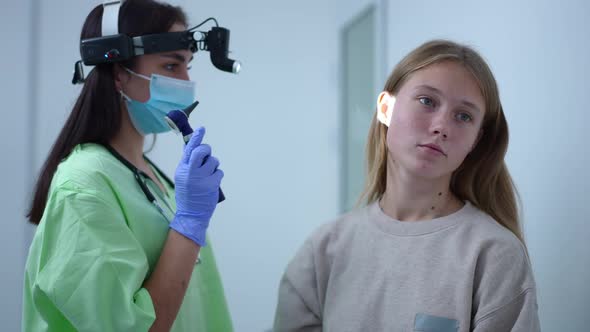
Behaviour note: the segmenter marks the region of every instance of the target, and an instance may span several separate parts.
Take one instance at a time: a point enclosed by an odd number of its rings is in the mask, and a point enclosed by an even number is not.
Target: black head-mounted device
[[[182,50],[189,50],[194,53],[200,50],[209,51],[211,61],[215,67],[223,71],[237,74],[241,68],[240,62],[228,58],[228,52],[230,32],[227,28],[219,27],[215,18],[210,18],[198,25],[185,31],[154,34],[132,37],[118,33],[118,18],[121,1],[103,1],[102,37],[83,39],[80,44],[81,60],[75,63],[73,84],[84,82],[83,64],[89,66],[106,63],[112,63],[125,61],[139,55]],[[195,30],[210,20],[214,21],[216,26],[205,32]]]

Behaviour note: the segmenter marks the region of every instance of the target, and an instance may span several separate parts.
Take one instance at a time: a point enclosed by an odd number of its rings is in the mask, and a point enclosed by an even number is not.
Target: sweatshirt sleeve
[[[318,285],[314,261],[312,241],[308,240],[298,252],[289,264],[281,280],[278,295],[278,302],[275,315],[274,328],[274,332],[286,332],[290,331],[307,332],[315,332],[322,331],[322,324],[320,304],[318,293]]]
[[[537,303],[534,289],[527,289],[517,296],[514,300],[482,317],[475,323],[474,332],[494,332],[501,331],[524,332],[535,332],[540,331],[539,321],[537,313]]]
[[[539,332],[540,328],[535,284],[529,259],[525,247],[516,237],[512,237],[491,241],[484,246],[485,249],[481,252],[476,269],[474,284],[473,311],[473,318],[472,331],[477,332],[507,331],[518,332]]]

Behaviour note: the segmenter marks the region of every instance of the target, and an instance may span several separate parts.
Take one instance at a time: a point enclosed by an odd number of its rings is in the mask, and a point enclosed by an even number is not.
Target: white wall
[[[0,254],[2,265],[0,277],[0,319],[2,330],[18,332],[20,325],[21,300],[25,245],[25,220],[24,216],[26,188],[30,178],[27,172],[30,152],[27,148],[30,143],[30,131],[28,132],[27,123],[30,119],[31,101],[30,68],[24,65],[24,59],[28,60],[28,54],[22,50],[28,50],[31,27],[32,1],[27,0],[10,3],[3,0],[0,4],[0,40],[4,41],[0,55],[0,98],[2,102],[3,124],[0,134],[0,179],[3,188],[0,192],[0,209],[2,213],[2,231],[0,231]]]
[[[87,14],[100,1],[90,0],[60,0],[59,5],[51,1],[38,1],[39,21],[38,46],[43,55],[37,58],[37,76],[38,94],[37,129],[35,137],[37,146],[37,152],[35,156],[35,166],[40,168],[72,108],[82,86],[71,84],[74,62],[80,59],[79,50],[79,40],[82,26]]]
[[[590,235],[590,204],[588,168],[590,157],[587,141],[588,108],[586,101],[588,94],[590,67],[588,60],[590,33],[590,3],[586,1],[529,0],[521,1],[389,1],[388,57],[391,68],[409,51],[428,39],[442,37],[468,43],[476,47],[489,62],[498,82],[505,112],[509,122],[511,137],[508,155],[508,165],[521,194],[524,207],[525,231],[538,286],[541,323],[544,331],[587,331],[590,324],[590,317],[587,313],[590,294],[590,251],[587,246]]]

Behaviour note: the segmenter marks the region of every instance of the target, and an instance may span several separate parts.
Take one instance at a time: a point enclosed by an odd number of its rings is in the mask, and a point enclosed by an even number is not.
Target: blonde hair
[[[524,243],[519,217],[518,194],[504,161],[509,139],[508,128],[503,111],[495,78],[485,61],[476,51],[469,47],[445,40],[434,40],[425,43],[408,54],[395,68],[385,84],[384,90],[393,95],[397,94],[412,73],[433,64],[445,61],[452,61],[463,65],[476,79],[485,102],[485,114],[482,126],[483,134],[477,145],[453,174],[451,180],[450,189],[460,200],[467,200],[490,216],[513,233]],[[367,155],[367,177],[364,191],[359,200],[369,204],[380,199],[385,192],[386,186],[388,151],[386,144],[387,127],[374,116],[370,127],[366,149]]]

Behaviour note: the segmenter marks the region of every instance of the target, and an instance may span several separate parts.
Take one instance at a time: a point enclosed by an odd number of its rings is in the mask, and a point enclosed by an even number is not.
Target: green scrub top
[[[143,284],[155,267],[168,235],[168,221],[147,198],[136,181],[132,172],[101,145],[83,144],[74,148],[73,152],[60,164],[53,178],[42,220],[37,228],[30,248],[25,270],[22,331],[147,331],[156,319],[152,299]],[[233,331],[223,289],[211,247],[211,241],[207,239],[208,245],[200,249],[200,263],[196,264],[181,307],[171,331]],[[149,177],[144,180],[165,211],[169,221],[173,217],[175,209],[174,189],[154,170],[166,190],[165,194]]]

